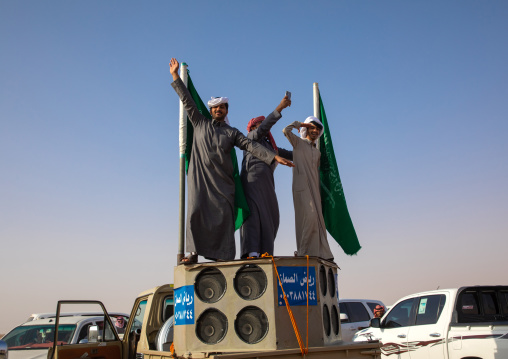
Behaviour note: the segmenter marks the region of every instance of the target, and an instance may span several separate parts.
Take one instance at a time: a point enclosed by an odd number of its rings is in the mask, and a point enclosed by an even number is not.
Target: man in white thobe
[[[293,195],[295,214],[295,222],[297,246],[297,255],[302,256],[307,255],[320,257],[327,260],[334,260],[328,243],[324,219],[322,213],[319,168],[321,154],[315,143],[323,133],[323,127],[320,120],[313,116],[309,116],[304,123],[296,121],[284,128],[283,132],[293,147],[293,161],[295,166],[293,170]],[[292,133],[293,128],[300,131],[300,137]]]

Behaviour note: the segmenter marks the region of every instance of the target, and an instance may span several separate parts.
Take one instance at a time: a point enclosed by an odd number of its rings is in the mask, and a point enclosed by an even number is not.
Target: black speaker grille
[[[228,323],[227,318],[223,313],[218,310],[214,309],[207,309],[200,315],[196,322],[196,334],[199,339],[203,342],[207,344],[216,344],[220,342],[225,336],[227,332],[228,327]]]
[[[195,283],[195,288],[198,298],[202,301],[206,303],[214,303],[222,298],[226,290],[226,280],[224,276],[218,269],[214,268],[206,268],[199,273],[196,278]]]
[[[328,306],[325,304],[323,307],[323,325],[326,336],[330,336],[331,332],[330,314]]]
[[[322,265],[320,266],[319,275],[319,279],[321,292],[324,297],[327,293],[327,285],[326,270],[324,266]]]
[[[258,298],[262,296],[265,291],[267,287],[267,278],[265,273],[258,265],[248,264],[243,266],[238,270],[234,279],[234,285],[235,289],[239,296],[246,300],[253,300]]]
[[[265,313],[260,308],[252,306],[249,306],[244,308],[239,312],[235,321],[235,331],[241,340],[249,344],[254,344],[259,342],[267,335],[269,327],[268,323],[268,319]]]
[[[339,333],[339,316],[337,308],[335,305],[332,305],[331,318],[332,329],[335,336],[337,336]]]
[[[332,298],[335,296],[336,292],[336,286],[335,277],[332,268],[329,268],[328,271],[328,289],[329,293]]]

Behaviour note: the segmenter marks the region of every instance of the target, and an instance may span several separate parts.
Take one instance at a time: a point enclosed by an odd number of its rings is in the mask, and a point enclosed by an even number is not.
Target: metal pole
[[[179,242],[177,256],[177,263],[178,265],[185,254],[184,242],[185,240],[185,155],[187,144],[186,142],[187,138],[187,113],[183,105],[182,101],[180,101],[179,114],[179,136],[180,158],[179,196]],[[188,82],[187,67],[187,63],[181,63],[180,76],[186,87]]]
[[[313,83],[313,93],[314,113],[314,117],[315,117],[321,120],[320,116],[319,99],[319,86],[317,82]]]
[[[319,118],[317,119],[321,120],[320,114],[319,97],[319,86],[317,82],[313,83],[313,93],[314,113],[314,117]],[[320,140],[316,141],[316,146],[319,150],[319,144]]]

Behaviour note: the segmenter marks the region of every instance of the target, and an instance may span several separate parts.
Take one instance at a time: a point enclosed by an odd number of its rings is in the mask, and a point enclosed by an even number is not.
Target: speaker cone
[[[331,318],[332,329],[335,336],[337,336],[339,333],[339,316],[337,308],[335,305],[332,305]]]
[[[215,344],[220,342],[225,336],[227,332],[228,323],[227,318],[223,313],[218,310],[214,309],[207,309],[200,315],[196,322],[196,334],[199,339],[203,342],[207,344]]]
[[[267,280],[266,276],[264,272],[258,265],[248,264],[243,266],[238,270],[234,279],[234,285],[235,289],[239,296],[246,300],[253,300],[258,298],[262,296],[266,289],[267,285]]]
[[[330,313],[327,305],[325,304],[323,307],[323,325],[326,336],[330,336],[331,332]]]
[[[335,278],[332,268],[329,268],[328,273],[328,290],[332,299],[335,295],[336,291]]]
[[[324,266],[322,264],[320,267],[319,273],[319,277],[321,292],[323,296],[325,296],[327,292],[327,285],[326,270]]]
[[[206,303],[214,303],[221,299],[224,294],[226,290],[226,280],[224,276],[218,269],[214,268],[206,268],[197,275],[195,283],[195,287],[196,293],[200,300]]]
[[[259,308],[253,306],[249,306],[244,308],[239,312],[235,321],[235,330],[240,339],[249,344],[254,344],[259,342],[268,334],[268,319],[265,313]]]

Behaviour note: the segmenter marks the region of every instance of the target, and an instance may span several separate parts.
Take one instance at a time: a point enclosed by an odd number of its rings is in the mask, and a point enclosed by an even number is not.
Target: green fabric
[[[250,212],[242,185],[239,173],[238,162],[235,148],[230,152],[234,170],[233,174],[235,185],[235,198],[234,202],[235,230],[239,229],[250,214]],[[200,113],[211,120],[212,118],[208,108],[201,99],[194,86],[188,71],[188,83],[187,87]],[[193,125],[187,117],[187,144],[185,156],[186,171],[188,171],[189,160],[192,152],[193,134]]]
[[[320,95],[319,99],[320,113],[320,119],[324,127],[324,132],[320,139],[320,150],[321,154],[320,165],[320,180],[322,207],[323,216],[325,221],[326,228],[329,233],[348,255],[355,255],[361,248],[352,221],[348,212],[347,206],[340,178],[339,173],[324,107]]]

